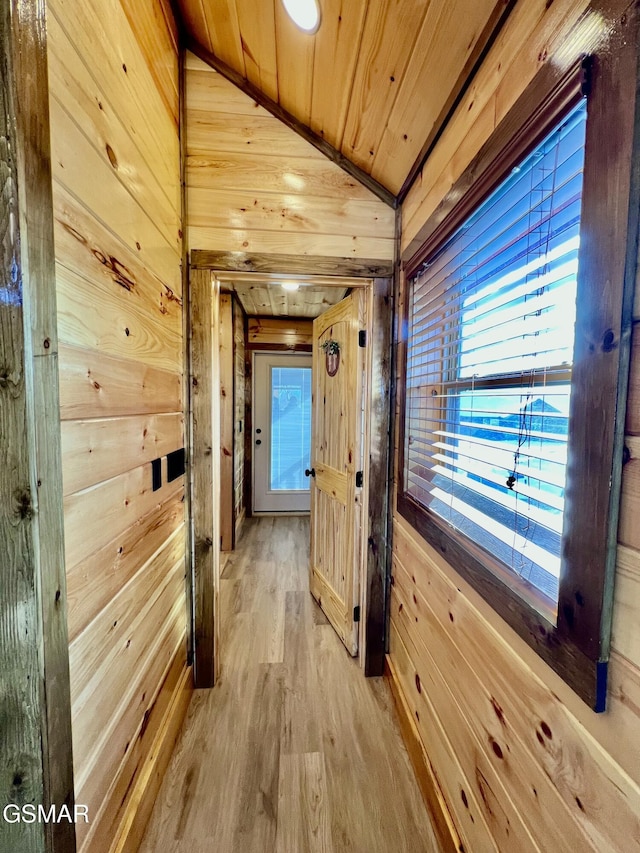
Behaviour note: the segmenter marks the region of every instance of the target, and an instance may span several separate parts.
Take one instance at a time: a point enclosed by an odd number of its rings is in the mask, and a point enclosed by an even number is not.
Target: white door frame
[[[269,472],[271,455],[271,393],[262,396],[261,391],[270,386],[269,375],[271,366],[295,366],[312,368],[312,354],[269,351],[253,351],[252,375],[254,379],[252,383],[252,434],[251,438],[253,446],[252,459],[252,514],[257,516],[264,515],[308,515],[310,510],[310,491],[293,490],[289,491],[271,491],[268,487]]]

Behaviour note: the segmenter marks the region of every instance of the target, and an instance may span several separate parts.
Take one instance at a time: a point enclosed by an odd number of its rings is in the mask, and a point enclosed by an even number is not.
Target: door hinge
[[[354,607],[353,614],[353,621],[355,622],[359,622],[360,620],[360,606],[358,605]]]
[[[359,333],[359,347],[364,348],[362,347],[366,347],[366,337],[367,335],[366,330],[360,330]]]
[[[355,484],[357,488],[362,488],[363,484],[363,471],[357,471],[356,473]]]

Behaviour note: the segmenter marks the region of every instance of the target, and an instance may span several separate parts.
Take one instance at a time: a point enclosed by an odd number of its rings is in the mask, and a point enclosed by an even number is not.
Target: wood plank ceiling
[[[398,194],[417,161],[441,127],[452,104],[463,87],[479,55],[511,4],[507,0],[339,0],[320,0],[322,20],[318,32],[312,36],[299,31],[289,19],[280,0],[178,0],[185,25],[194,40],[394,194]]]
[[[315,318],[321,314],[344,297],[350,282],[346,279],[344,287],[337,286],[336,280],[327,284],[319,283],[314,284],[301,282],[298,291],[287,291],[274,281],[257,281],[251,278],[220,276],[221,290],[235,293],[247,316],[270,317],[288,317]]]

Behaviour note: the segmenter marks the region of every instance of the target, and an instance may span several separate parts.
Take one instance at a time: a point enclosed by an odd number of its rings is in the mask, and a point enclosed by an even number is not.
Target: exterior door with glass
[[[253,513],[309,512],[310,506],[309,480],[304,473],[310,466],[311,427],[312,355],[261,353],[254,353],[253,371]]]

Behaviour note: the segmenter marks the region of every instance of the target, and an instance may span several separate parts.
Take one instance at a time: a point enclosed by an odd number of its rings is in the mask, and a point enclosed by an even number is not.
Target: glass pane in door
[[[275,367],[271,367],[271,436],[270,489],[274,491],[309,490],[309,481],[304,472],[310,465],[311,419],[311,368],[295,367]]]

